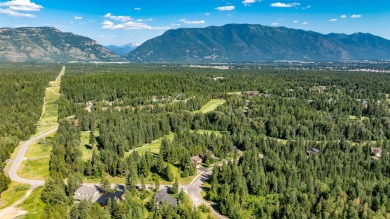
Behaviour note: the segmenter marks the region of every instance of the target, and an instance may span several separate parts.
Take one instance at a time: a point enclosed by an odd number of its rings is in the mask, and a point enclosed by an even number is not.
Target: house
[[[378,147],[371,147],[371,153],[372,155],[377,157],[381,157],[382,151],[382,149]]]
[[[317,154],[321,151],[319,149],[315,148],[311,148],[310,150],[306,150],[306,154],[307,158],[312,154]]]
[[[177,206],[178,204],[178,203],[177,199],[172,197],[168,194],[167,189],[162,189],[157,192],[156,193],[153,197],[157,205],[161,204],[165,202],[173,206]]]
[[[202,162],[203,161],[203,157],[200,155],[195,155],[197,156],[192,156],[191,159],[192,163],[197,166],[198,164],[199,166]]]
[[[79,202],[83,200],[87,200],[93,202],[97,200],[100,196],[100,192],[97,186],[92,186],[94,187],[83,185],[75,191],[75,193],[73,197],[75,201],[75,202]]]
[[[244,92],[246,95],[253,96],[258,96],[259,95],[259,91],[246,91]]]
[[[116,190],[118,191],[110,192],[106,193],[99,197],[96,201],[98,203],[102,206],[107,206],[107,205],[110,199],[112,201],[115,199],[119,200],[117,201],[121,201],[125,200],[124,193],[124,191],[122,190]]]

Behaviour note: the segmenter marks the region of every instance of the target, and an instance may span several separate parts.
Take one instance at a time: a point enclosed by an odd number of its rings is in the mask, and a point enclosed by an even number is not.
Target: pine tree
[[[175,179],[174,183],[172,187],[172,192],[175,194],[177,194],[179,189],[179,186],[177,177],[175,177]]]

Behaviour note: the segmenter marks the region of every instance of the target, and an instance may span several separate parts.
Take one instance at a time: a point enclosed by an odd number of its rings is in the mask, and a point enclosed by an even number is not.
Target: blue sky
[[[325,33],[335,32],[340,33],[368,32],[385,38],[390,39],[390,0],[384,0],[269,0],[140,0],[12,0],[8,1],[0,0],[0,27],[43,26],[52,26],[67,32],[71,32],[89,37],[104,45],[121,45],[131,43],[141,43],[149,39],[162,34],[167,30],[185,27],[203,27],[215,25],[223,25],[229,23],[242,23],[259,24],[271,26],[283,26]]]

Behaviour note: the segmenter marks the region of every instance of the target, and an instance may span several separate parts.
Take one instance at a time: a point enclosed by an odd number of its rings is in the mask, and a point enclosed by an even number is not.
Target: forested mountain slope
[[[174,30],[167,30],[163,35],[147,41],[128,54],[127,58],[131,61],[146,62],[251,62],[281,60],[318,61],[351,60],[367,60],[390,59],[390,41],[370,34],[360,33],[356,33],[351,35],[341,34],[331,34],[325,35],[311,31],[307,31],[282,27],[271,27],[259,25],[245,24],[229,24],[222,26],[212,26],[204,28],[182,28]]]

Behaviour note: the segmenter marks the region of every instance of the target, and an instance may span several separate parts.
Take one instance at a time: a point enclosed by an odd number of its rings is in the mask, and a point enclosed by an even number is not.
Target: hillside
[[[84,61],[125,61],[102,46],[92,39],[71,33],[61,32],[60,30],[50,27],[23,27],[21,28],[0,28],[0,61],[6,61],[21,62],[25,61],[44,62]]]
[[[212,26],[204,28],[184,28],[173,30],[169,30],[160,36],[147,41],[127,55],[128,60],[139,62],[249,62],[279,60],[331,61],[336,60],[375,60],[390,59],[390,41],[370,34],[360,33],[356,33],[351,35],[330,33],[326,35],[315,32],[281,27],[271,27],[259,25],[243,24],[229,24],[222,26]]]

